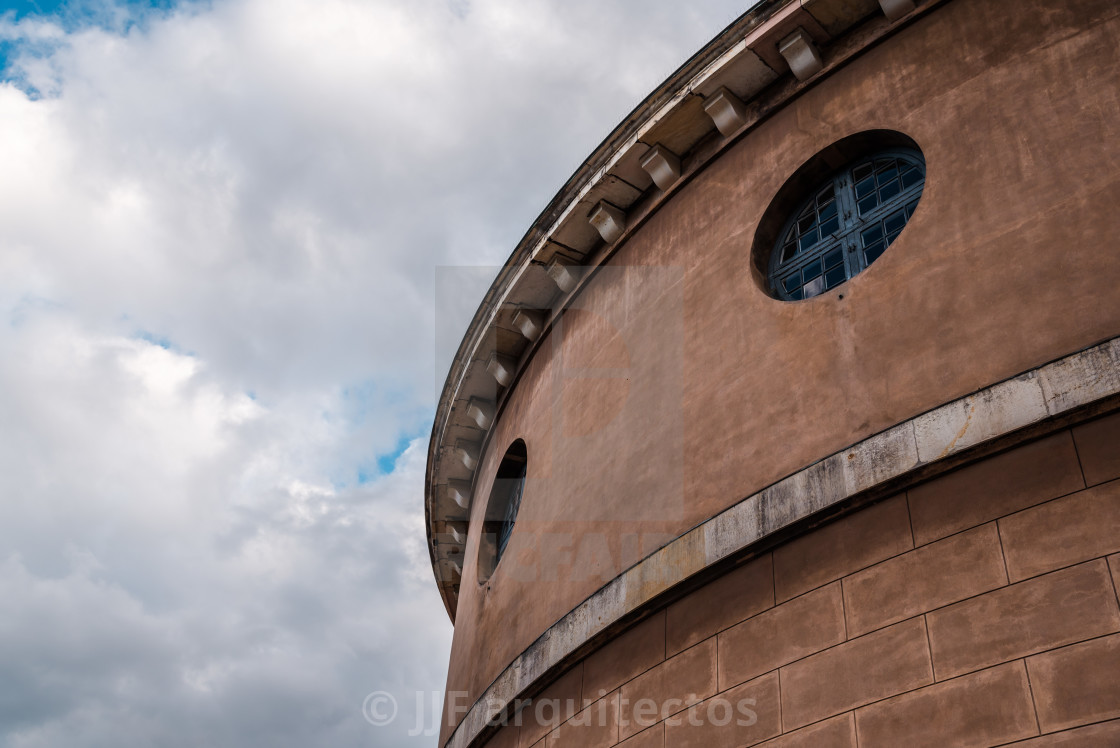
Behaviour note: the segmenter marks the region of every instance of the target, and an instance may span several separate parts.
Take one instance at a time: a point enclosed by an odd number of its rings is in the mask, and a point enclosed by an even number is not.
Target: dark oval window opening
[[[802,167],[780,192],[761,223],[755,249],[756,266],[763,274],[768,292],[777,298],[790,301],[807,299],[833,289],[852,278],[876,261],[899,235],[914,213],[924,188],[926,172],[925,160],[914,142],[899,133],[878,132],[856,135],[830,147]]]
[[[519,439],[510,446],[499,466],[486,506],[482,536],[480,544],[478,567],[479,584],[484,583],[491,577],[508,546],[520,506],[526,481],[527,453],[524,441]]]

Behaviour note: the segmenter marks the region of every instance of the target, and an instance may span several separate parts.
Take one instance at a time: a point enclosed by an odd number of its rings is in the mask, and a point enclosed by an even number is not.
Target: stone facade
[[[1120,492],[1120,415],[1111,415],[1018,447],[920,485],[782,544],[656,612],[580,661],[536,697],[549,708],[536,710],[530,701],[487,746],[691,746],[842,747],[859,748],[957,745],[1120,746]],[[724,724],[726,708],[710,709],[712,703],[735,705],[751,698],[752,725]]]
[[[1114,243],[1120,229],[1120,9],[1110,0],[773,0],[760,4],[689,61],[609,136],[527,233],[470,324],[442,395],[429,454],[426,503],[432,565],[455,629],[440,745],[449,748],[563,746],[866,746],[1120,745],[1120,620],[1120,268]],[[765,287],[774,228],[806,187],[797,175],[837,167],[849,143],[898,143],[917,146],[927,166],[925,190],[912,220],[875,265],[833,290],[803,302],[780,302]],[[493,575],[476,581],[488,501],[502,457],[517,439],[526,444],[527,475],[516,525]]]

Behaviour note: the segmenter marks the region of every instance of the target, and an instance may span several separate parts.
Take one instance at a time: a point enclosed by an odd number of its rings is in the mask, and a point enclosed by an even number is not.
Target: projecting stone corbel
[[[705,111],[711,118],[723,136],[728,137],[741,128],[745,123],[746,108],[743,102],[733,93],[725,87],[721,87],[711,96],[706,99],[703,106]]]
[[[574,265],[566,260],[559,257],[554,257],[546,266],[545,270],[547,274],[557,285],[563,292],[570,293],[576,286],[579,281],[577,271]]]
[[[450,568],[460,577],[462,577],[462,567],[461,558],[449,558],[447,562]]]
[[[463,465],[469,470],[473,471],[477,465],[479,457],[479,452],[477,444],[464,440],[458,440],[456,443],[456,451]]]
[[[526,339],[532,342],[537,340],[543,331],[544,327],[544,315],[538,311],[521,308],[513,315],[512,322]]]
[[[588,219],[591,224],[608,244],[613,243],[621,237],[624,231],[626,223],[626,214],[622,209],[606,201],[600,201],[590,213]]]
[[[496,352],[490,355],[486,365],[486,369],[500,385],[508,387],[512,383],[516,369],[516,361],[510,357]]]
[[[799,28],[780,42],[778,46],[779,52],[786,60],[791,70],[797,79],[803,81],[813,76],[823,68],[823,63],[820,53],[812,39],[803,28]]]
[[[468,524],[464,522],[445,522],[445,528],[448,534],[450,534],[453,540],[456,544],[461,546],[465,545],[468,531]]]
[[[493,421],[495,413],[493,402],[476,397],[472,397],[468,402],[466,413],[468,417],[481,429],[485,431],[489,429]]]
[[[915,10],[915,3],[911,0],[879,0],[879,3],[886,17],[892,22],[896,21]]]
[[[471,485],[469,481],[452,479],[448,481],[447,488],[447,496],[461,509],[468,510],[470,506],[472,496]],[[477,451],[475,451],[476,458],[474,463],[477,464]]]
[[[655,144],[641,160],[641,166],[649,174],[660,190],[665,191],[681,177],[681,162],[678,156],[659,144]]]

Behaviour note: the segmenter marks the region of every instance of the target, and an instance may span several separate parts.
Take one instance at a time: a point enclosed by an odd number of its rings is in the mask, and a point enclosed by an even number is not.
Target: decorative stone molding
[[[898,29],[878,14],[880,6],[872,0],[779,0],[759,4],[744,14],[661,85],[591,154],[535,221],[493,283],[471,321],[453,361],[436,410],[425,478],[425,515],[430,540],[440,522],[461,518],[440,489],[458,470],[452,447],[461,434],[463,406],[472,396],[493,400],[499,412],[506,394],[494,392],[486,377],[473,376],[480,366],[486,366],[505,316],[501,312],[512,307],[549,308],[575,293],[590,267],[608,261],[615,242],[625,236],[608,229],[606,251],[599,240],[607,237],[589,223],[589,210],[605,202],[624,212],[609,218],[610,223],[631,232],[670,199],[687,175],[703,169],[731,145],[733,139],[796,96]],[[780,95],[767,95],[786,63],[775,43],[800,27],[820,45],[829,44],[828,65],[808,82],[793,80],[783,83]],[[659,191],[640,163],[650,150],[648,143],[661,143],[681,160],[681,178]],[[440,582],[440,593],[453,621],[458,599],[456,584]],[[928,13],[948,0],[923,0],[908,18]],[[561,297],[549,296],[547,284],[541,284],[541,268],[560,290]],[[438,580],[445,562],[437,556],[435,543],[428,544]],[[497,373],[512,384],[517,373],[504,370]],[[722,143],[710,139],[717,131],[724,136]],[[540,336],[528,346],[527,362]],[[849,36],[854,29],[863,29],[856,38]],[[851,41],[833,45],[847,35]]]
[[[464,522],[449,522],[444,525],[447,532],[451,537],[454,543],[460,546],[465,546],[468,528],[468,524]]]
[[[706,100],[703,106],[706,113],[710,116],[720,133],[725,137],[729,137],[743,126],[746,121],[745,105],[737,96],[724,86]]]
[[[473,397],[469,400],[466,413],[468,417],[481,429],[485,431],[489,430],[495,417],[495,407],[494,402],[477,397]]]
[[[653,146],[641,161],[641,166],[651,177],[659,189],[666,191],[681,177],[681,162],[679,157],[659,144]]]
[[[579,281],[579,277],[573,264],[562,258],[554,257],[546,266],[546,273],[556,284],[562,292],[569,293],[575,289]]]
[[[799,28],[780,42],[778,46],[779,52],[789,65],[791,71],[798,80],[805,81],[823,69],[823,63],[820,53],[812,39],[804,29]]]
[[[662,547],[619,575],[562,618],[513,661],[472,706],[449,740],[446,748],[467,748],[522,696],[533,692],[543,679],[554,674],[581,648],[627,617],[656,604],[665,593],[719,563],[742,555],[771,537],[845,501],[889,486],[891,490],[960,465],[974,448],[987,444],[1002,446],[1015,440],[1015,434],[1029,428],[1065,427],[1080,414],[1087,418],[1120,401],[1120,338],[1116,338],[936,408],[834,454],[750,496]]]
[[[464,491],[452,490],[448,484],[452,482],[466,483],[466,481],[459,481],[452,479],[449,483],[439,486],[435,492],[436,507],[442,520],[439,527],[445,527],[449,522],[462,523],[465,527],[469,522],[470,498],[471,493],[469,483]],[[433,533],[433,548],[447,542],[447,537],[439,538],[440,532]]]
[[[622,209],[606,201],[600,201],[592,210],[588,217],[589,222],[599,233],[603,240],[609,244],[613,243],[619,239],[625,231],[626,221],[626,214]]]
[[[490,356],[486,364],[486,369],[500,385],[507,387],[512,383],[516,372],[516,361],[510,357],[496,352],[493,352]]]
[[[477,466],[480,455],[479,450],[479,444],[462,440],[456,441],[456,450],[463,465],[469,470],[473,472]]]
[[[879,0],[879,4],[887,18],[893,22],[898,20],[915,10],[916,6],[913,0]]]
[[[532,342],[538,339],[544,330],[545,324],[545,316],[540,312],[520,307],[514,315],[512,321],[526,339]]]
[[[471,483],[468,481],[452,479],[447,483],[447,493],[450,499],[459,507],[464,510],[469,510],[472,496]],[[475,462],[478,462],[476,457]]]

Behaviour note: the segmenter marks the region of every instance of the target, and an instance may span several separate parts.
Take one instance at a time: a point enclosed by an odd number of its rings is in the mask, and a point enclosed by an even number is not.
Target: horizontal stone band
[[[764,541],[858,497],[873,495],[877,489],[904,483],[908,477],[917,480],[956,466],[963,457],[1031,427],[1053,423],[1120,396],[1120,338],[1115,338],[931,410],[832,455],[752,495],[672,541],[609,582],[545,632],[504,670],[459,723],[447,745],[451,748],[470,747],[513,702],[533,690],[589,642],[706,570],[749,552]]]

